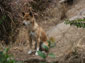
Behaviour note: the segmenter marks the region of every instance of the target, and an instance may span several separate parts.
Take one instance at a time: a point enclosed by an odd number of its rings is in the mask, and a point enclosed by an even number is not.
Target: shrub
[[[49,4],[49,0],[34,0],[30,2],[30,6],[32,7],[35,12],[41,12],[47,9],[45,8],[48,8]]]
[[[8,50],[10,49],[6,48],[5,47],[4,51],[0,52],[0,63],[15,63],[15,61],[11,55],[9,53],[8,55]]]
[[[85,28],[85,19],[79,19],[75,20],[71,20],[73,21],[67,20],[66,19],[65,24],[67,24],[74,25],[78,27],[82,27]]]
[[[45,61],[48,56],[52,58],[55,58],[55,55],[53,53],[49,53],[49,52],[46,54],[41,51],[37,51],[39,56],[43,58]],[[55,47],[54,43],[56,42],[51,42],[54,40],[48,40],[49,46],[49,48],[45,45],[42,45],[43,48],[47,50],[51,50],[49,49],[54,47]]]

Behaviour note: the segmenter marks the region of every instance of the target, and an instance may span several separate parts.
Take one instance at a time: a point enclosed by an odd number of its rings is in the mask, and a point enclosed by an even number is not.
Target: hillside
[[[68,24],[65,24],[65,21],[66,19],[73,20],[77,19],[81,17],[82,20],[82,17],[85,17],[85,0],[64,0],[66,1],[62,0],[55,0],[51,1],[51,2],[46,5],[48,5],[45,10],[41,12],[41,11],[34,9],[33,11],[37,14],[36,17],[37,22],[40,26],[44,28],[47,34],[47,35],[49,38],[52,37],[56,40],[55,41],[56,46],[55,47],[50,49],[50,52],[54,54],[55,54],[56,58],[51,58],[49,57],[46,59],[48,63],[52,62],[59,63],[85,63],[85,43],[84,45],[85,39],[85,28],[79,28],[75,26],[72,25],[72,26]],[[25,27],[21,25],[23,24],[21,24],[23,19],[21,17],[21,13],[22,11],[27,12],[28,9],[30,5],[27,3],[31,0],[15,0],[11,1],[11,6],[15,6],[11,9],[11,13],[14,21],[16,25],[12,28],[14,28],[13,36],[10,35],[9,37],[13,37],[12,38],[8,38],[9,40],[2,38],[3,34],[1,32],[3,31],[0,31],[1,35],[0,33],[0,38],[4,40],[0,40],[0,46],[1,44],[0,49],[3,49],[5,47],[9,47],[10,45],[10,48],[9,53],[14,55],[15,59],[18,61],[24,61],[26,63],[40,63],[42,60],[42,58],[38,56],[32,55],[28,55],[27,53],[29,49],[29,45],[28,32],[27,32],[28,30],[24,28]],[[9,41],[9,44],[8,45],[4,44],[7,43],[4,41]],[[8,37],[9,36],[4,34],[4,35]],[[25,4],[26,6],[26,7],[24,6]],[[13,23],[12,27],[14,25]],[[1,28],[2,30],[4,29],[2,28]],[[21,5],[24,4],[23,6]],[[16,21],[17,19],[17,23]],[[76,49],[76,53],[75,51]]]

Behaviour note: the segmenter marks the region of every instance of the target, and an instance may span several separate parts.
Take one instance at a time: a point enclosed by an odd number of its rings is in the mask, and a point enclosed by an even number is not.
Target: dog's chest
[[[36,38],[37,35],[36,32],[32,32],[31,30],[30,35],[32,38]]]

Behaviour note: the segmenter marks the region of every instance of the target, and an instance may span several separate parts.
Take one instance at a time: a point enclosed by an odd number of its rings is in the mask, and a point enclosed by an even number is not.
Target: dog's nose
[[[25,23],[22,24],[25,26]]]

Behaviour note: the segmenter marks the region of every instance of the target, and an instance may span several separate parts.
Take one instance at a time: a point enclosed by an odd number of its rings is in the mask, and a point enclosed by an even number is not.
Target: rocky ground
[[[53,17],[55,18],[46,17],[47,19],[48,20],[44,19],[46,20],[41,22],[38,21],[39,25],[41,25],[45,30],[49,38],[50,37],[54,37],[55,39],[56,45],[57,46],[53,48],[49,51],[55,54],[56,56],[56,58],[49,58],[48,56],[47,61],[50,62],[55,61],[57,63],[58,60],[63,60],[60,58],[62,58],[69,54],[73,51],[73,48],[77,47],[84,48],[85,46],[84,41],[85,43],[85,29],[83,28],[78,28],[75,26],[66,25],[64,22],[66,20],[60,20],[59,13],[59,15],[55,16],[58,18]],[[19,61],[25,61],[27,63],[33,63],[38,62],[42,60],[43,59],[38,56],[32,55],[28,55],[27,52],[29,49],[29,45],[28,47],[29,42],[28,39],[29,41],[27,34],[27,30],[23,27],[22,26],[19,30],[19,34],[18,36],[15,44],[11,46],[12,48],[11,47],[10,52],[14,55],[16,60]],[[84,5],[85,1],[83,0],[78,0],[80,1],[76,1],[76,3],[72,6],[71,7],[66,13],[67,19],[73,19],[73,17],[78,16],[85,16],[85,11],[84,13],[85,9],[85,3]],[[53,8],[55,9],[51,12],[56,13],[53,11],[58,11],[58,8]]]

